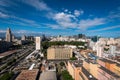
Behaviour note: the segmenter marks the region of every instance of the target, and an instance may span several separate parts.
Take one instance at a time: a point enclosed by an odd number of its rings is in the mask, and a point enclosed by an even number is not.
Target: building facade
[[[12,42],[12,34],[10,28],[8,28],[6,34],[6,41],[8,42]]]
[[[67,69],[69,73],[72,77],[74,80],[97,80],[88,70],[83,67],[83,61],[81,60],[77,61],[79,60],[76,60],[72,61],[68,61],[67,68]]]
[[[106,59],[102,58],[104,59],[100,59],[99,58],[98,63],[100,66],[98,69],[98,79],[101,80],[120,80],[120,71],[119,73],[120,69],[119,66],[120,68],[120,64],[117,63],[113,61]]]
[[[24,34],[21,38],[21,40],[26,40],[26,36]]]
[[[57,59],[61,60],[59,59],[70,59],[72,56],[72,48],[70,48],[62,46],[51,46],[53,47],[49,47],[47,50],[47,58],[48,60],[52,59],[51,60]]]
[[[36,42],[35,40],[36,44],[36,50],[40,50],[41,48],[41,38],[40,37],[36,37]]]

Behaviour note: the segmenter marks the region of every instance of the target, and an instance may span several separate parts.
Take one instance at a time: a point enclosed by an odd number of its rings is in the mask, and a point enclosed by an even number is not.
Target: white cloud
[[[74,15],[69,14],[62,12],[60,13],[54,14],[56,15],[52,18],[62,27],[67,28],[73,27],[72,28],[76,26],[77,24],[74,22],[72,21],[76,19]]]
[[[3,18],[8,18],[9,16],[7,14],[0,12],[0,17]]]
[[[2,12],[0,12],[0,18],[5,18],[6,19],[10,18],[11,20],[8,21],[10,22],[6,21],[2,21],[9,24],[20,25],[25,26],[29,26],[40,27],[41,25],[36,22],[36,21],[23,18],[18,17],[13,15],[6,14]]]
[[[62,12],[58,13],[53,16],[53,20],[54,20],[58,23],[55,25],[51,27],[54,28],[59,28],[57,27],[64,28],[74,28],[82,30],[85,30],[92,27],[97,27],[95,26],[101,25],[107,23],[105,21],[106,19],[105,18],[101,18],[87,19],[85,21],[85,19],[78,21],[80,20],[76,17],[75,17],[74,13],[73,15],[71,14],[66,13]]]
[[[24,30],[20,30],[18,31],[13,32],[16,33],[22,33],[20,34],[24,33],[28,33],[30,31]]]
[[[45,24],[45,26],[47,26],[53,29],[61,29],[63,28],[58,25],[54,24]]]
[[[120,28],[120,25],[116,25],[116,26],[105,27],[105,28],[95,30],[91,30],[92,32],[96,32],[101,31],[110,30],[118,28]]]
[[[23,18],[16,17],[14,16],[15,19],[20,20],[21,23],[32,26],[39,27],[40,27],[40,23],[39,25],[36,21]]]
[[[7,31],[3,30],[0,30],[0,33],[5,33]]]
[[[74,15],[78,17],[79,16],[83,14],[85,12],[82,10],[74,10]]]
[[[80,20],[79,24],[79,28],[84,30],[85,29],[96,26],[100,25],[105,24],[105,18],[95,18],[93,19],[81,20]]]
[[[83,29],[83,30],[87,29],[91,27],[93,27],[104,24],[105,23],[105,19],[103,18],[96,18],[92,19],[80,20],[78,16],[82,15],[83,13],[84,15],[84,11],[82,10],[74,10],[73,12],[69,11],[67,10],[69,9],[64,9],[64,11],[63,12],[55,13],[58,11],[54,11],[49,7],[48,6],[48,5],[42,1],[38,0],[34,1],[35,0],[21,0],[23,1],[22,2],[31,6],[37,9],[37,10],[44,11],[48,11],[47,19],[48,18],[49,18],[56,22],[54,25],[48,25],[51,27],[55,29],[62,28],[62,29],[66,28],[70,28]],[[15,24],[25,26],[30,26],[41,27],[41,24],[40,24],[36,21],[23,18],[17,17],[12,15],[4,14],[1,12],[0,13],[0,17],[3,18],[8,18],[8,17],[12,19],[12,24]],[[20,1],[22,1],[20,0],[18,0]]]
[[[115,19],[120,19],[120,7],[117,8],[117,9],[110,12],[108,16],[108,18]]]
[[[67,13],[71,14],[73,12],[70,11]]]
[[[47,4],[42,1],[38,0],[22,0],[23,2],[31,6],[32,6],[37,9],[41,11],[42,10],[46,11],[50,11],[52,9],[48,7]]]
[[[75,16],[73,15],[62,12],[60,13],[55,14],[54,19],[60,21],[69,21],[67,22],[71,21],[71,18],[75,18]]]
[[[64,12],[68,12],[68,9],[65,9]]]

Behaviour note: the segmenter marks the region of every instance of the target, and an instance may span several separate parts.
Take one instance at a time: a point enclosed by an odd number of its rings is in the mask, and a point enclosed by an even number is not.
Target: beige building
[[[89,60],[85,60],[84,62],[83,60],[83,67],[96,78],[98,78],[98,74],[97,76],[98,72],[98,68],[100,66],[98,64],[93,62]]]
[[[70,48],[62,46],[51,46],[53,47],[49,47],[47,50],[47,59],[51,60],[56,59],[68,59],[72,57],[72,48]]]
[[[41,48],[41,38],[40,37],[36,37],[36,50],[40,50]]]
[[[26,40],[26,36],[24,34],[21,38],[21,40]]]
[[[87,71],[88,70],[84,68],[83,65],[83,61],[82,60],[78,61],[79,60],[75,60],[73,61],[68,61],[67,65],[67,69],[69,73],[72,77],[74,80],[97,80],[91,73]]]
[[[67,65],[68,63],[67,69],[69,73],[72,77],[74,80],[81,80],[79,76],[79,72],[81,71],[82,63],[82,61],[78,61],[77,60],[73,61],[68,61]]]
[[[12,34],[10,28],[8,28],[6,34],[6,41],[8,42],[12,42]]]

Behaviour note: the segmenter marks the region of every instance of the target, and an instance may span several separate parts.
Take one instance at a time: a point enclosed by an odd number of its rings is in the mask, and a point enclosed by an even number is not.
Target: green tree
[[[75,57],[71,57],[70,60],[77,60],[77,58]]]
[[[0,77],[0,80],[10,80],[10,78],[15,74],[12,72],[8,72],[4,74]]]
[[[65,65],[64,62],[60,62],[60,66],[64,66]]]
[[[62,79],[65,80],[74,80],[67,70],[62,71],[62,72],[61,76],[62,74]]]

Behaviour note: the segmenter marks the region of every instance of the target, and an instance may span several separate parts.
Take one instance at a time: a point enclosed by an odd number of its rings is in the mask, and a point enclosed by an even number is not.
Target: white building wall
[[[41,38],[40,37],[36,37],[36,50],[40,50],[41,48]]]

